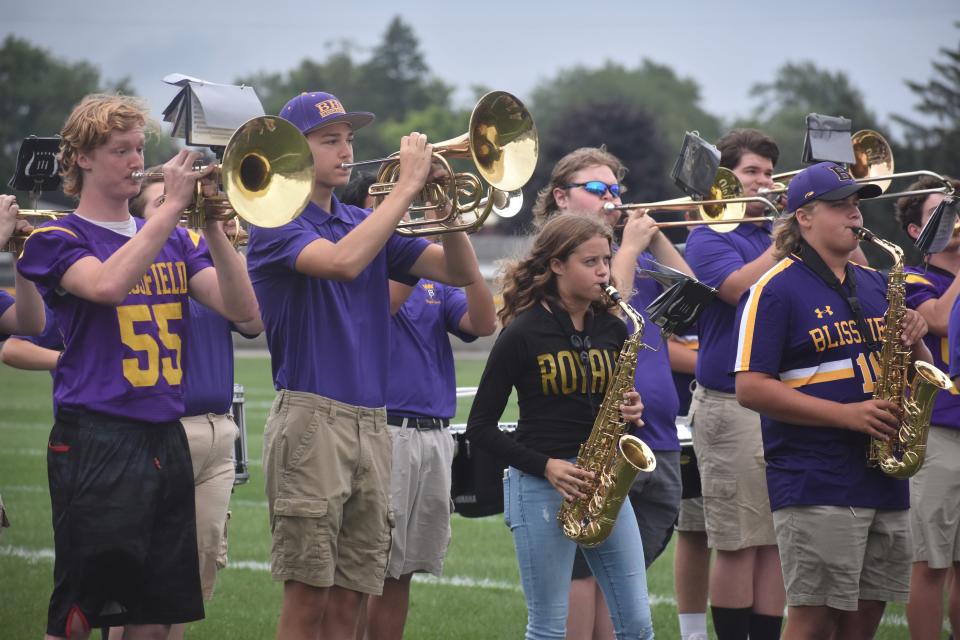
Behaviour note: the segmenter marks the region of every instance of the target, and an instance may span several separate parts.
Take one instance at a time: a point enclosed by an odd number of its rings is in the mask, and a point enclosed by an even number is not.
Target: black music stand
[[[61,140],[60,136],[50,137],[40,137],[31,135],[23,140],[18,152],[15,171],[7,184],[12,190],[27,191],[31,193],[32,208],[36,209],[41,192],[59,190],[61,182],[57,157]]]
[[[960,199],[954,196],[947,196],[942,200],[924,226],[915,242],[915,246],[925,255],[942,252],[954,234],[960,207]]]

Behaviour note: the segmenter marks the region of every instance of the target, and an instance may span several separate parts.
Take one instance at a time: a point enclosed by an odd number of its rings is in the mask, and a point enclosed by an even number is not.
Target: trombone
[[[225,148],[222,161],[218,166],[223,184],[223,191],[215,196],[204,196],[201,182],[197,181],[194,203],[185,211],[188,227],[203,228],[208,219],[227,220],[235,215],[250,224],[269,228],[283,226],[299,216],[310,200],[314,175],[313,158],[306,138],[293,124],[277,116],[259,116],[247,121],[233,133]],[[157,181],[164,180],[161,172],[134,171],[130,177],[134,179]]]
[[[440,180],[427,183],[410,211],[418,213],[431,210],[446,211],[445,215],[436,219],[419,218],[398,223],[397,232],[409,236],[433,235],[461,231],[470,232],[478,230],[491,212],[504,208],[496,203],[505,203],[502,193],[511,193],[510,202],[516,200],[514,195],[532,176],[538,157],[538,135],[532,116],[520,100],[507,92],[495,91],[482,96],[472,111],[468,130],[459,136],[434,144],[433,157],[442,167],[446,175]],[[398,152],[384,158],[341,164],[342,169],[371,164],[381,164],[376,181],[367,192],[379,201],[391,192],[399,176]],[[457,158],[470,158],[481,177],[488,185],[485,196],[481,179],[471,173],[454,173],[448,161]]]
[[[627,211],[635,209],[682,210],[699,210],[700,220],[662,222],[655,223],[658,228],[665,228],[707,225],[714,225],[717,231],[723,233],[733,231],[740,223],[771,221],[779,212],[777,206],[767,198],[758,196],[743,196],[743,187],[736,175],[729,169],[720,166],[710,192],[710,199],[698,200],[688,197],[654,202],[617,205],[610,202],[605,203],[603,208],[607,211]],[[744,217],[748,203],[759,203],[772,212],[772,216]]]
[[[892,147],[878,131],[863,129],[852,134],[851,139],[855,161],[849,168],[850,173],[857,183],[872,183],[880,186],[882,194],[870,200],[881,200],[916,195],[942,194],[951,195],[954,190],[950,182],[942,175],[931,171],[923,170],[896,173],[894,169],[895,165]],[[915,178],[927,175],[943,182],[943,187],[886,193],[894,179],[907,178]],[[781,195],[786,193],[790,179],[803,169],[773,175],[775,186],[771,189],[760,189],[760,195]]]

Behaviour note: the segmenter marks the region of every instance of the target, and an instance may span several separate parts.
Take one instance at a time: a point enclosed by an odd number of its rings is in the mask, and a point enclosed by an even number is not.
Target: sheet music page
[[[252,118],[264,115],[263,107],[253,88],[212,83],[190,84],[194,97],[191,105],[194,115],[192,119],[194,129],[191,138],[195,140],[216,137],[217,142],[200,142],[197,144],[206,144],[225,145],[233,131]],[[225,139],[222,132],[228,132]]]
[[[185,137],[188,145],[205,146],[225,146],[229,140],[236,127],[217,127],[209,125],[205,109],[195,91],[191,91],[190,116],[190,125]]]

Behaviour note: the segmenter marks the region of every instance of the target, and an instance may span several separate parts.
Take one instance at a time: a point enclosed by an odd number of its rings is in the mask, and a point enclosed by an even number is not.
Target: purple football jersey
[[[954,275],[931,265],[927,270],[914,267],[905,267],[906,306],[915,310],[926,301],[942,297],[954,280]],[[960,429],[960,393],[954,384],[949,390],[943,390],[937,394],[931,419],[932,425],[956,429]],[[930,332],[923,338],[933,357],[933,364],[945,373],[949,373],[949,351],[948,336],[940,336]]]
[[[882,275],[871,269],[855,265],[853,271],[868,333],[864,337],[846,299],[825,284],[816,273],[794,256],[788,256],[764,274],[741,300],[737,334],[738,338],[734,372],[763,372],[806,395],[847,404],[871,399],[879,371],[878,352],[868,349],[868,343],[882,339],[886,307],[886,283]],[[868,435],[838,427],[797,425],[762,415],[762,432],[771,509],[802,505],[826,505],[905,510],[909,505],[908,482],[889,477],[867,464]]]
[[[949,355],[948,359],[949,369],[949,374],[954,380],[955,387],[957,378],[960,377],[960,297],[955,302],[952,309],[949,322],[948,339]]]
[[[188,281],[211,262],[199,253],[185,229],[175,229],[152,263],[120,306],[98,305],[68,293],[60,287],[60,280],[72,264],[90,255],[104,262],[130,238],[71,214],[63,219],[43,225],[30,236],[17,266],[21,274],[35,282],[46,303],[55,313],[65,348],[54,376],[54,398],[57,409],[83,410],[148,422],[165,422],[179,419],[183,414],[182,382],[184,349],[187,341]],[[145,223],[142,219],[135,219],[138,231]]]

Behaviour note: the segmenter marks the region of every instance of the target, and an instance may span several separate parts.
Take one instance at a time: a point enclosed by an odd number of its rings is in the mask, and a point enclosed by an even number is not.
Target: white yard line
[[[522,593],[520,585],[515,583],[486,579],[478,579],[467,576],[449,576],[437,577],[427,574],[414,574],[413,581],[418,583],[442,586],[489,589]],[[27,549],[22,547],[0,546],[0,556],[24,560],[31,564],[53,560],[54,554],[53,549]],[[270,562],[246,560],[230,560],[226,569],[249,570],[261,572],[270,572]],[[649,598],[651,606],[665,605],[676,608],[676,599],[670,595],[651,594]],[[888,626],[907,627],[905,616],[898,614],[884,614],[881,624]]]

